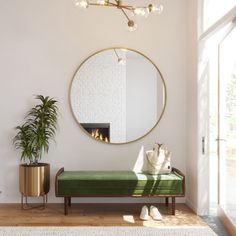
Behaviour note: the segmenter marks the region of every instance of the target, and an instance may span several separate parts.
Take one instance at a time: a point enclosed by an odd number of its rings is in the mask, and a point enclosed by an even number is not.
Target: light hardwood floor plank
[[[0,225],[3,226],[195,226],[206,225],[201,218],[196,215],[193,211],[184,204],[176,204],[176,216],[171,215],[171,206],[167,207],[163,204],[157,204],[157,206],[163,216],[163,221],[158,222],[151,219],[144,222],[139,219],[139,215],[143,204],[72,204],[71,208],[69,208],[69,214],[65,217],[64,212],[63,204],[48,204],[44,210],[35,208],[36,209],[22,210],[20,204],[0,204]]]

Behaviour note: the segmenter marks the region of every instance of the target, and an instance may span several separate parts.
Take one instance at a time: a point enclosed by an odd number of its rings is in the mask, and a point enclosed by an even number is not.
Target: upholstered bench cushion
[[[183,195],[183,177],[173,172],[169,174],[151,175],[143,173],[136,173],[132,171],[63,171],[58,177],[58,194],[65,196],[95,196],[106,195],[110,196],[115,195],[119,196],[138,195],[145,195],[149,196],[162,195]]]

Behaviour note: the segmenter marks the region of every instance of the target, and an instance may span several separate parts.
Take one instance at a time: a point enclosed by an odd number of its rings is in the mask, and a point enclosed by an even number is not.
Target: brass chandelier
[[[139,16],[148,17],[150,13],[154,13],[155,12],[159,14],[163,11],[163,6],[161,5],[158,6],[154,4],[150,3],[149,5],[145,6],[137,6],[127,5],[122,2],[122,0],[75,0],[75,5],[81,8],[87,9],[89,6],[102,7],[106,7],[115,8],[121,11],[126,18],[127,20],[128,30],[133,31],[137,29],[137,24],[129,17],[128,12],[133,16]]]

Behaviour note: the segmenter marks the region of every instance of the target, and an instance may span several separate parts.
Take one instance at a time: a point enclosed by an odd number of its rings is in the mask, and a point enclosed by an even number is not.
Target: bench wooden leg
[[[167,196],[165,199],[165,205],[168,206],[169,202],[169,198]]]
[[[175,197],[172,197],[172,215],[175,215]]]
[[[69,197],[68,202],[68,206],[71,207],[71,197]]]
[[[68,209],[69,197],[64,197],[64,214],[67,215],[68,213]]]

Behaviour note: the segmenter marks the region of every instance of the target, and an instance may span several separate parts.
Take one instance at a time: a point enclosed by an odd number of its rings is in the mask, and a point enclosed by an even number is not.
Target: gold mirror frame
[[[76,122],[83,131],[88,136],[94,140],[98,141],[105,144],[118,145],[120,145],[132,143],[137,141],[140,140],[145,137],[155,129],[159,123],[163,116],[166,108],[167,100],[167,91],[165,82],[162,74],[159,69],[153,61],[148,57],[142,53],[134,49],[123,47],[109,47],[111,48],[106,48],[98,51],[94,53],[89,56],[84,60],[82,62],[79,66],[74,73],[70,83],[69,92],[69,102],[71,111]],[[75,76],[80,69],[84,64],[86,62],[95,55],[96,55],[102,52],[110,50],[115,50],[113,49],[122,50],[127,50],[137,53],[145,58],[155,67],[159,74],[163,84],[164,88],[164,105],[161,112],[160,116],[154,126],[146,133],[140,137],[134,140],[126,142],[118,143],[105,142],[105,141],[92,137],[83,127],[77,119],[72,107],[71,96],[71,92],[72,86]]]

